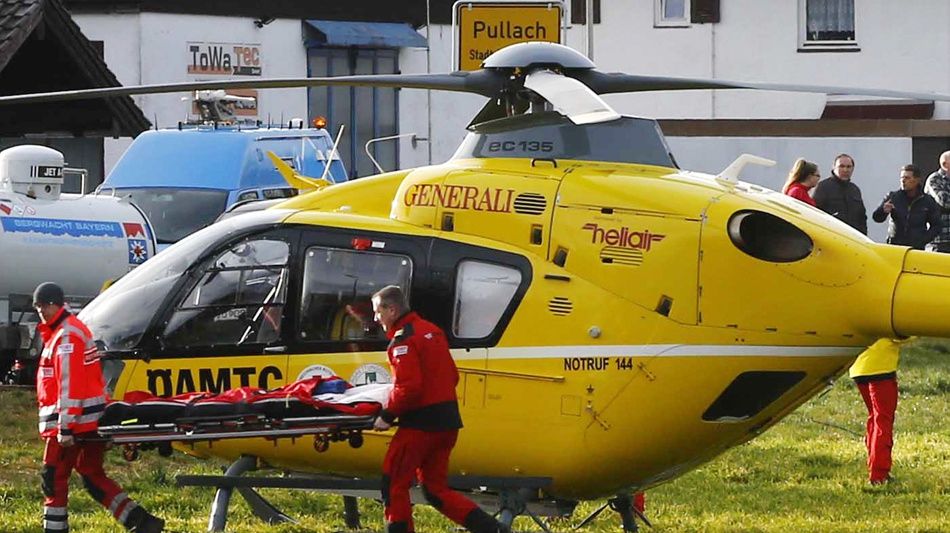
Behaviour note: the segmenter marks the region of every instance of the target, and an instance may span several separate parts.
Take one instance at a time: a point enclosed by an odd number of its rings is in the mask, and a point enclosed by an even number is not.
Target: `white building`
[[[599,69],[646,75],[873,88],[950,94],[950,33],[942,30],[938,21],[950,20],[950,2],[939,0],[896,2],[885,0],[731,0],[720,2],[693,0],[695,7],[718,11],[718,23],[690,23],[690,0],[594,0],[603,13],[593,29],[593,58]],[[856,161],[854,180],[862,189],[869,215],[888,191],[898,188],[899,166],[915,162],[927,173],[936,169],[938,154],[950,148],[950,103],[892,102],[886,107],[876,98],[864,98],[861,105],[842,105],[842,98],[817,94],[707,90],[605,96],[620,113],[659,118],[678,163],[686,169],[717,173],[745,151],[778,161],[774,168],[746,167],[743,178],[778,190],[797,157],[817,162],[824,176],[829,175],[835,154],[850,153]],[[461,129],[484,103],[481,97],[433,93],[432,100],[432,159],[437,162],[450,157],[463,133]],[[430,32],[432,71],[442,71],[451,68],[451,26],[437,24]],[[585,1],[569,2],[564,44],[583,52],[587,52],[587,26],[570,23]],[[425,51],[408,50],[399,59],[405,71],[425,70]],[[424,115],[402,113],[401,131],[427,132]],[[404,145],[401,161],[405,167],[427,162],[424,146],[412,150]],[[424,109],[426,96],[419,91],[403,91],[400,102],[405,107]],[[882,242],[887,227],[869,220],[869,235]],[[873,119],[821,119],[822,115],[852,117],[863,114]],[[810,23],[805,14],[810,7],[813,15]],[[663,11],[675,16],[663,21]],[[833,14],[820,17],[822,8]]]
[[[247,47],[250,66],[260,68],[257,74],[244,76],[251,79],[263,77],[306,77],[306,50],[302,45],[300,20],[280,19],[259,28],[248,18],[137,12],[133,13],[78,14],[73,17],[89,40],[102,41],[105,61],[123,85],[138,85],[234,78],[229,74],[217,74],[214,67],[226,62],[235,65],[246,58],[234,52],[235,47]],[[136,101],[147,117],[156,127],[175,127],[177,123],[194,117],[191,101],[183,93],[134,96]],[[294,117],[306,118],[307,98],[306,89],[275,90],[258,93],[258,112],[256,116],[266,122],[269,116],[276,123],[285,122]],[[110,170],[133,139],[125,138],[117,140],[107,140],[105,150],[105,168]]]
[[[383,0],[364,0],[328,5],[323,3],[273,0],[264,4],[243,0],[213,4],[196,2],[66,0],[75,20],[89,40],[102,43],[104,59],[124,86],[232,79],[300,78],[354,74],[386,74],[399,72],[399,50],[414,46],[424,49],[427,41],[405,20],[413,20],[407,10]],[[340,125],[346,126],[339,148],[354,176],[375,173],[375,169],[361,149],[368,139],[397,134],[398,102],[396,89],[339,88],[244,90],[233,94],[257,96],[256,106],[240,109],[238,117],[276,126],[289,124],[293,118],[309,119],[326,116],[335,135]],[[158,128],[168,128],[198,116],[188,93],[135,96],[137,103]],[[375,156],[389,170],[399,165],[396,142],[378,144]],[[105,151],[105,168],[108,173],[132,139],[108,140]],[[350,11],[375,18],[373,22],[345,21]],[[425,21],[424,13],[416,8],[413,12]]]
[[[950,3],[945,0],[888,1],[884,0],[594,0],[593,59],[601,70],[653,75],[950,93],[950,33],[942,28],[950,16]],[[898,167],[912,161],[928,172],[936,168],[937,154],[950,147],[950,104],[902,100],[881,105],[880,99],[866,98],[858,103],[827,95],[718,90],[611,95],[606,98],[621,113],[659,118],[681,167],[716,173],[744,151],[777,160],[776,168],[748,167],[743,178],[777,189],[797,156],[816,162],[826,176],[836,153],[850,153],[856,161],[855,182],[862,187],[869,214],[888,190],[897,188]],[[429,39],[429,49],[368,40],[356,43],[333,33],[340,28],[322,27],[287,16],[260,25],[253,17],[149,12],[146,8],[123,14],[116,9],[76,9],[73,16],[89,39],[104,41],[105,61],[123,84],[146,84],[232,77],[201,71],[201,55],[248,49],[247,59],[258,58],[259,71],[244,74],[261,78],[372,72],[444,72],[453,69],[450,1],[432,0],[431,25],[417,31]],[[412,90],[325,89],[260,91],[256,118],[264,122],[330,114],[332,127],[344,122],[349,130],[342,143],[359,176],[373,171],[361,152],[364,141],[382,134],[415,133],[427,142],[407,143],[377,145],[377,155],[386,169],[441,162],[452,156],[469,120],[484,103],[483,97]],[[146,115],[162,127],[173,126],[192,110],[181,94],[136,97]],[[588,33],[582,17],[584,0],[570,0],[565,7],[564,44],[587,53]],[[105,166],[111,168],[127,141],[108,143]],[[360,8],[366,1],[352,4],[352,20],[380,15]],[[404,20],[418,19],[425,3],[412,1]],[[869,222],[871,236],[882,241],[885,226]]]

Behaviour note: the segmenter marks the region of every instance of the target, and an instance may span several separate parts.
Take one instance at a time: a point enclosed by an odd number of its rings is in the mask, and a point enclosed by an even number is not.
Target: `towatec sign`
[[[469,71],[479,69],[483,60],[494,52],[506,46],[517,43],[531,41],[561,42],[562,3],[558,1],[543,1],[482,2],[461,0],[455,3],[453,15],[456,51],[454,58],[457,70]]]
[[[193,42],[187,42],[187,74],[203,76],[211,75],[226,76],[262,76],[261,44],[233,43]]]

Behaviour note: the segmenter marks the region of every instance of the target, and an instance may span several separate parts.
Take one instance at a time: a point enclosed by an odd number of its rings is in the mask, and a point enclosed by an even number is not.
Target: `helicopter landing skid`
[[[242,456],[230,466],[225,474],[220,476],[202,475],[181,475],[176,478],[178,486],[207,487],[217,489],[209,520],[208,531],[224,531],[231,494],[235,488],[244,496],[256,516],[269,524],[293,521],[271,505],[252,489],[259,488],[303,489],[343,496],[344,502],[344,515],[346,527],[352,529],[360,529],[360,517],[357,498],[379,499],[381,482],[378,478],[351,478],[321,475],[259,476],[242,476],[247,472],[257,468],[257,459],[252,456]],[[464,491],[477,502],[488,508],[497,508],[499,519],[508,526],[518,515],[527,514],[546,532],[551,532],[540,520],[539,513],[546,516],[552,513],[562,516],[563,509],[553,504],[548,505],[534,497],[552,482],[550,478],[518,476],[510,477],[454,476],[448,478],[450,488]],[[424,495],[419,487],[413,487],[411,494],[414,503],[425,503]]]
[[[495,517],[511,532],[514,519],[518,516],[524,514],[528,516],[546,533],[551,533],[548,527],[541,521],[539,517],[528,508],[527,503],[531,495],[531,490],[524,488],[517,488],[513,489],[504,489],[499,492],[499,510]]]
[[[629,533],[640,531],[635,518],[639,518],[643,523],[652,528],[652,524],[642,512],[633,505],[632,497],[628,494],[620,494],[606,502],[582,520],[579,524],[574,527],[575,530],[583,528],[595,520],[605,509],[609,508],[620,515],[622,524],[622,532]]]
[[[261,496],[252,487],[219,487],[216,491],[209,518],[208,531],[217,532],[225,530],[229,504],[232,492],[236,488],[245,499],[256,516],[266,523],[273,524],[290,522],[295,523],[293,519],[282,513]],[[257,465],[257,458],[253,456],[243,455],[228,467],[223,475],[231,477],[238,477],[248,471],[256,469]]]

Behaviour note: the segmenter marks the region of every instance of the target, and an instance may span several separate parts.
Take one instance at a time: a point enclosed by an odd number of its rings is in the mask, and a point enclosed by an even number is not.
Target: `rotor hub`
[[[489,69],[496,69],[519,68],[527,70],[532,67],[551,67],[567,69],[581,69],[588,70],[593,69],[597,66],[589,59],[575,50],[566,46],[554,43],[542,42],[526,42],[508,46],[490,55],[482,64],[482,68]]]

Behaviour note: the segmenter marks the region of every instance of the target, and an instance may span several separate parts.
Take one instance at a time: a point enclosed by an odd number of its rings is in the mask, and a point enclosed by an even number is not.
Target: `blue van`
[[[136,138],[98,189],[98,194],[130,195],[135,204],[144,211],[152,226],[161,249],[214,222],[219,215],[236,203],[255,200],[291,197],[298,194],[279,173],[267,155],[270,150],[304,176],[323,177],[334,141],[325,129],[296,129],[252,128],[220,125],[215,126],[188,126],[178,129],[146,131]],[[342,162],[335,153],[325,178],[334,183],[346,181],[348,177]]]

